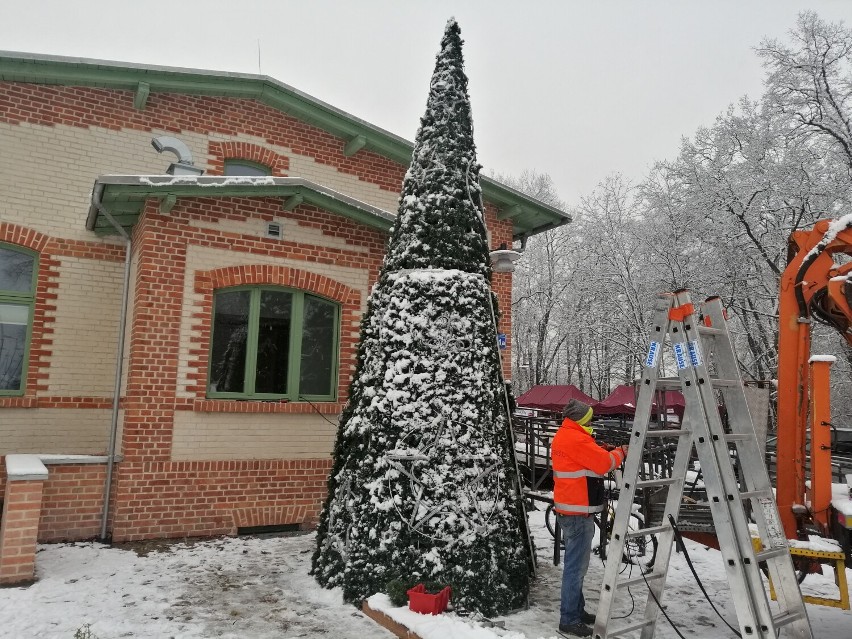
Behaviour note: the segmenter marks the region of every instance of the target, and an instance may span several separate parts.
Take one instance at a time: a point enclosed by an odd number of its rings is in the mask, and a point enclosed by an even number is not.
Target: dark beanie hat
[[[570,399],[569,401],[563,409],[562,414],[563,418],[567,418],[582,425],[588,422],[591,417],[591,407],[585,403],[575,399]]]

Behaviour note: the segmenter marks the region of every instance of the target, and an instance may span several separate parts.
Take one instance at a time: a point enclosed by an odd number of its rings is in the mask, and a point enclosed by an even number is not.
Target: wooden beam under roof
[[[150,85],[145,82],[138,82],[134,98],[134,108],[141,111],[145,109],[150,92]]]
[[[349,140],[344,147],[344,155],[348,157],[354,155],[359,151],[366,147],[367,143],[367,139],[365,135],[357,135]]]

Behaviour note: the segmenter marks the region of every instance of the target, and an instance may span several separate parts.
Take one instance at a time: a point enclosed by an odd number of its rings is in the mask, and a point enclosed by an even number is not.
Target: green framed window
[[[0,243],[0,395],[22,395],[24,392],[31,335],[37,273],[38,258],[36,253],[16,246]]]
[[[247,160],[237,159],[226,159],[224,162],[224,168],[223,172],[225,176],[268,176],[272,173],[270,168],[262,164]]]
[[[214,297],[208,390],[208,397],[221,398],[269,400],[282,399],[291,400],[331,401],[336,400],[340,311],[338,304],[299,290],[265,286],[224,288],[214,292]]]

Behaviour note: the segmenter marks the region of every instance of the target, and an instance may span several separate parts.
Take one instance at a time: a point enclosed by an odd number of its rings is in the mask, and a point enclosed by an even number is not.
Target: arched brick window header
[[[224,142],[209,142],[210,166],[207,174],[214,175],[223,175],[225,160],[244,160],[269,167],[272,177],[286,177],[289,170],[289,158],[257,144],[235,141],[228,141]]]
[[[0,242],[2,242],[27,248],[40,253],[44,251],[45,247],[48,243],[49,237],[32,229],[9,223],[0,223]]]
[[[47,368],[52,354],[51,339],[54,330],[52,322],[46,322],[48,313],[55,313],[56,309],[54,298],[58,284],[56,279],[59,262],[47,250],[51,245],[51,238],[32,229],[9,223],[0,223],[0,242],[10,246],[28,249],[38,255],[36,283],[34,294],[35,303],[30,320],[31,330],[29,337],[29,354],[27,362],[26,376],[22,388],[23,396],[7,396],[0,398],[0,406],[35,406],[36,394],[48,391],[44,372]]]
[[[299,269],[289,267],[269,265],[244,265],[242,266],[228,267],[197,273],[195,287],[196,292],[207,293],[217,289],[245,285],[259,285],[266,284],[299,289],[319,295],[343,304],[359,304],[361,294],[356,290],[328,277]]]

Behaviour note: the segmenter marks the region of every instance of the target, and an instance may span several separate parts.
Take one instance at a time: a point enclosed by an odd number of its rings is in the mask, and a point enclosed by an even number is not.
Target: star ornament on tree
[[[479,534],[486,534],[490,520],[497,509],[500,484],[500,464],[496,456],[488,453],[463,455],[456,458],[463,465],[450,480],[441,465],[442,449],[460,449],[453,422],[446,420],[439,425],[433,437],[422,438],[416,446],[405,446],[404,442],[416,439],[420,429],[412,430],[402,438],[402,445],[386,454],[389,467],[397,472],[387,474],[387,485],[396,511],[407,526],[413,531],[436,540],[444,538],[443,528],[448,526]]]
[[[455,355],[465,352],[471,347],[471,339],[461,332],[463,321],[458,314],[443,313],[431,324],[422,338],[422,342],[431,346],[432,350],[440,354]]]

